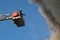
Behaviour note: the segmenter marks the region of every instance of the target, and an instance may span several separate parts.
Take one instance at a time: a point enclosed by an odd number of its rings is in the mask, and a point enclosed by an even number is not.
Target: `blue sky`
[[[27,0],[0,0],[0,14],[8,14],[6,13],[12,14],[12,12],[16,11],[21,8],[23,11],[23,13],[27,16],[24,16],[25,24],[25,26],[23,27],[18,28],[15,24],[13,24],[12,20],[1,21],[3,22],[0,21],[0,40],[43,40],[49,37],[50,33],[48,27],[48,26],[45,19],[44,19],[38,11],[38,6],[34,4],[33,6],[33,4],[29,4]]]

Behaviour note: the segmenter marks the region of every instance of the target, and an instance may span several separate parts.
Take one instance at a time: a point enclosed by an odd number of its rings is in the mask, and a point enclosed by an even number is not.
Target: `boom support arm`
[[[20,16],[16,17],[13,17],[9,15],[5,14],[4,15],[3,14],[1,18],[0,16],[0,21],[6,20],[15,19],[20,18]]]

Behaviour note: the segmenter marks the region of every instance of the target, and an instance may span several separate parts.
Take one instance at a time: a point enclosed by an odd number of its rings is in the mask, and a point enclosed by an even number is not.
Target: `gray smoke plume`
[[[39,11],[45,18],[49,26],[51,33],[51,35],[50,40],[60,40],[60,0],[29,0],[32,2],[38,5],[39,5]]]

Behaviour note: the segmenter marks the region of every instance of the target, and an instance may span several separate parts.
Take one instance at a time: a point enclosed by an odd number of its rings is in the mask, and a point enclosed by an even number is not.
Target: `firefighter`
[[[18,27],[24,26],[25,25],[24,22],[23,18],[22,18],[20,14],[19,16],[19,12],[14,12],[12,13],[13,21]]]

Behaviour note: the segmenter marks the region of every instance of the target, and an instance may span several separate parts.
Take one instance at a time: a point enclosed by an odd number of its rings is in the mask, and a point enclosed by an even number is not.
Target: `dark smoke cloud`
[[[46,19],[50,29],[51,33],[51,35],[50,40],[60,40],[60,0],[29,0],[30,3],[33,3],[39,5],[39,11],[45,18]]]

